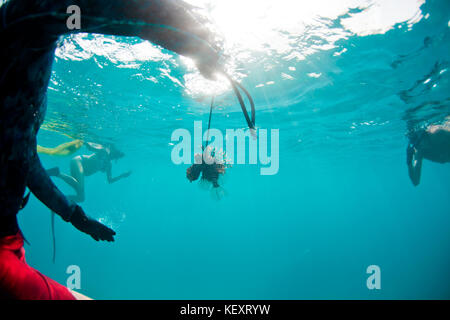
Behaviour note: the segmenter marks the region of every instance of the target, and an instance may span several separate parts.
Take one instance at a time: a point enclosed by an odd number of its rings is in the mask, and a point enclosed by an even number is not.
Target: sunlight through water
[[[302,1],[280,0],[276,1],[262,0],[188,0],[190,4],[200,7],[203,12],[211,18],[214,28],[222,35],[225,44],[224,55],[229,58],[226,62],[227,68],[234,77],[241,79],[249,74],[237,72],[243,64],[249,70],[268,58],[274,61],[278,59],[299,61],[316,52],[335,48],[336,42],[354,35],[364,36],[384,33],[393,28],[396,24],[406,22],[411,26],[422,19],[420,8],[425,0],[346,0],[338,1],[332,0]],[[171,60],[172,55],[147,42],[130,45],[118,37],[80,34],[71,36],[57,52],[59,58],[76,60],[87,59],[97,56],[102,56],[122,67],[137,68],[145,61]],[[229,86],[223,82],[214,84],[200,76],[193,63],[186,58],[181,58],[189,72],[184,76],[185,88],[189,95],[198,96],[223,93],[230,90]],[[265,64],[267,70],[275,65]]]

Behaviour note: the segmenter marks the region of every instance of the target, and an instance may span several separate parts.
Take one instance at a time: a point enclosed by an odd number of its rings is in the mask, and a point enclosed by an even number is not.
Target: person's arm
[[[414,186],[418,186],[420,182],[422,164],[423,158],[420,153],[417,150],[412,144],[409,144],[407,150],[407,163],[409,176]]]
[[[83,146],[83,142],[80,140],[75,140],[68,142],[60,145],[54,148],[48,148],[37,145],[37,152],[41,154],[53,155],[62,156],[67,156],[73,154]]]
[[[86,142],[85,145],[87,149],[93,152],[105,152],[105,147],[103,145],[96,143],[90,142]]]
[[[196,13],[191,6],[180,0],[11,0],[7,3],[5,28],[10,28],[21,24],[21,29],[34,28],[39,28],[40,33],[46,35],[50,41],[56,41],[59,36],[70,33],[83,32],[122,36],[140,37],[177,53],[194,59],[203,75],[209,78],[213,77],[213,72],[218,70],[219,53],[216,35],[205,27],[206,23],[205,18]],[[67,23],[74,13],[67,8],[76,5],[80,10],[81,29],[69,30]]]
[[[116,177],[112,177],[112,166],[110,162],[109,164],[106,171],[107,179],[109,184],[115,183],[116,182],[122,179],[130,176],[131,175],[131,171],[126,172]]]
[[[28,177],[27,186],[34,195],[51,210],[61,216],[66,222],[70,222],[79,230],[88,234],[97,241],[101,240],[114,241],[115,232],[102,224],[86,216],[82,208],[74,203],[69,201],[53,183],[43,167],[36,152],[35,151],[30,167],[30,171]]]

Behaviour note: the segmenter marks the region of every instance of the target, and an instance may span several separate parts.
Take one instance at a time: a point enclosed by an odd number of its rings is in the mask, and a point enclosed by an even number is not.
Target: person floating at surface
[[[23,204],[23,197],[27,187],[45,205],[75,227],[98,241],[114,241],[114,231],[86,215],[81,207],[66,198],[53,183],[41,163],[37,151],[36,135],[45,118],[47,88],[49,83],[55,51],[59,37],[66,34],[78,32],[90,32],[110,35],[139,37],[144,40],[148,40],[167,49],[194,59],[200,72],[207,78],[213,79],[218,67],[219,56],[217,48],[213,43],[215,35],[204,27],[205,21],[190,6],[179,0],[133,0],[8,0],[0,5],[0,147],[0,296],[17,299],[75,299],[68,289],[43,275],[26,263],[23,246],[23,237],[19,228],[16,216]],[[69,30],[67,21],[71,16],[67,9],[75,4],[81,12],[81,28]]]
[[[43,147],[39,145],[37,145],[37,151],[39,154],[43,154],[55,156],[67,156],[72,154],[79,150],[83,145],[83,141],[79,140],[74,140],[69,142],[61,144],[56,147],[52,148]]]
[[[422,163],[423,159],[427,159],[434,162],[441,163],[446,163],[450,162],[450,119],[448,116],[444,124],[438,125],[431,125],[424,129],[413,131],[409,136],[410,143],[407,148],[407,163],[409,176],[414,186],[418,186],[420,182]]]
[[[48,176],[55,176],[60,178],[72,187],[76,191],[76,195],[71,196],[67,196],[67,198],[76,202],[80,203],[85,200],[84,179],[86,176],[90,176],[98,172],[105,172],[109,183],[111,184],[131,175],[131,170],[116,177],[112,177],[112,160],[117,160],[124,157],[124,153],[120,151],[113,145],[106,147],[100,144],[89,142],[85,144],[88,149],[94,153],[90,155],[75,156],[71,161],[70,168],[71,176],[61,173],[58,167],[47,170]]]
[[[219,183],[220,177],[224,175],[228,166],[224,161],[216,161],[218,158],[210,147],[207,147],[208,152],[204,152],[203,156],[200,154],[194,154],[195,162],[192,166],[187,169],[186,174],[187,179],[191,182],[198,180],[201,174],[201,182],[208,183],[212,185],[212,195],[216,198],[220,199],[224,195],[225,191],[224,190]]]

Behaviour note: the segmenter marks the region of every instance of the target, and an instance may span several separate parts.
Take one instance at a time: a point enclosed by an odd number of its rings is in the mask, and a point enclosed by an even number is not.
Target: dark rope
[[[227,74],[225,72],[225,75],[230,82],[231,85],[238,99],[241,106],[242,111],[247,122],[249,128],[252,129],[256,129],[255,126],[255,107],[253,99],[245,88],[234,80]],[[245,103],[239,90],[240,87],[243,90],[247,97],[250,103],[251,109],[251,120],[248,114],[248,112],[246,108]]]
[[[214,106],[215,96],[213,96],[211,102],[209,118],[208,124],[208,128],[207,135],[206,144],[204,148],[205,149],[206,149],[209,143],[210,128],[211,126],[212,114]]]
[[[250,103],[251,109],[251,121],[254,127],[250,129],[255,129],[256,122],[255,120],[256,116],[255,105],[253,100],[249,92],[239,83],[235,81],[235,83],[246,95]]]
[[[249,129],[256,129],[255,125],[256,123],[256,116],[255,105],[253,100],[249,92],[239,83],[231,78],[228,74],[224,73],[228,80],[229,80],[235,94],[238,100],[245,118],[248,125]],[[208,125],[208,132],[206,141],[206,145],[202,148],[205,150],[209,143],[210,128],[211,126],[212,114],[214,106],[215,96],[213,96],[211,102],[209,118]],[[251,115],[251,119],[248,113],[244,100],[239,90],[240,89],[243,91],[247,97],[247,98],[250,103]]]
[[[55,214],[52,210],[51,213],[51,229],[52,233],[53,249],[53,256],[52,260],[54,264],[55,263],[56,257],[56,245],[55,228]]]

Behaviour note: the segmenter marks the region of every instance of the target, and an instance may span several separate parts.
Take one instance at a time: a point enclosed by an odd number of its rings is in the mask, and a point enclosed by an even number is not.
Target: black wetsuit
[[[202,63],[200,69],[206,75],[215,68],[218,57],[209,41],[212,36],[200,23],[185,4],[176,0],[133,0],[11,0],[0,6],[0,173],[0,236],[10,235],[18,232],[16,215],[20,208],[26,187],[41,201],[65,220],[70,221],[76,206],[68,201],[64,195],[56,188],[42,166],[36,151],[36,135],[44,119],[46,108],[46,92],[50,77],[55,48],[59,36],[71,32],[67,27],[67,8],[71,5],[78,5],[81,9],[81,17],[82,29],[74,31],[133,36],[139,36],[178,53],[200,59]]]
[[[33,25],[31,20],[20,23],[12,23],[24,16],[17,1],[9,1],[0,8],[0,40],[2,44],[0,51],[0,117],[1,121],[0,134],[0,236],[17,233],[18,229],[16,215],[20,208],[26,185],[38,197],[48,192],[47,188],[52,188],[54,193],[60,196],[49,199],[60,215],[71,214],[70,206],[66,199],[56,188],[43,170],[36,151],[36,135],[44,119],[46,104],[46,94],[56,45],[57,35],[50,35],[37,26]]]

